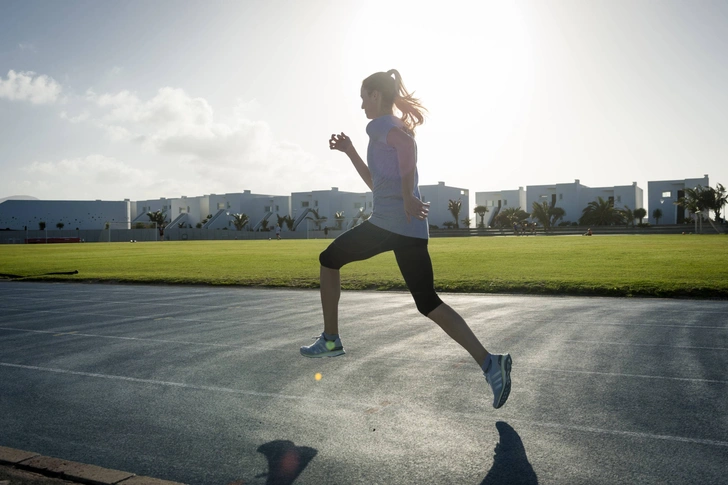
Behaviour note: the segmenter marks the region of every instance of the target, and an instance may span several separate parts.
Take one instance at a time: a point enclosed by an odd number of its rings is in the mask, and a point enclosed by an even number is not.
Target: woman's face
[[[380,110],[381,112],[380,106],[381,94],[377,91],[373,91],[370,93],[362,86],[360,95],[362,99],[362,103],[361,107],[365,112],[367,119],[373,119],[379,116]]]

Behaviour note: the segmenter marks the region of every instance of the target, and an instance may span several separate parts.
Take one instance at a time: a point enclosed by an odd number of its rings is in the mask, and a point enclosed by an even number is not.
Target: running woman
[[[366,164],[360,157],[348,136],[343,133],[331,135],[329,149],[341,151],[347,155],[361,177],[373,193],[373,209],[371,217],[367,221],[340,235],[320,255],[320,291],[325,329],[312,345],[301,347],[300,352],[307,357],[334,357],[345,353],[338,331],[338,308],[340,296],[340,268],[353,261],[365,260],[387,251],[393,251],[404,279],[419,311],[437,324],[472,356],[482,370],[494,394],[493,407],[498,408],[504,405],[509,395],[511,386],[510,373],[512,360],[509,354],[491,354],[483,346],[460,315],[440,299],[435,290],[432,265],[428,250],[429,227],[427,217],[430,204],[422,202],[418,186],[417,149],[415,141],[415,128],[424,122],[425,107],[407,91],[397,70],[393,69],[387,72],[377,72],[366,78],[361,87],[362,108],[369,122],[366,129],[369,139]],[[394,116],[395,107],[402,117]]]

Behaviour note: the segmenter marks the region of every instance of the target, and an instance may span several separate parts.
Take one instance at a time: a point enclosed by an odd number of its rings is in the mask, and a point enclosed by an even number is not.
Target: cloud
[[[152,198],[234,192],[250,189],[257,193],[286,195],[291,192],[318,189],[357,181],[341,180],[341,174],[335,175],[318,159],[297,144],[277,138],[266,121],[252,119],[255,111],[265,112],[265,108],[257,101],[231,100],[224,116],[217,115],[206,98],[190,96],[181,88],[163,87],[147,99],[132,90],[102,93],[89,89],[83,94],[74,96],[68,109],[60,112],[60,118],[78,126],[79,131],[95,126],[110,144],[100,154],[50,161],[36,161],[27,165],[19,179],[32,179],[35,187],[43,192],[62,193],[70,199],[99,198],[99,193],[105,198],[141,200]]]
[[[24,51],[28,51],[32,52],[37,53],[37,49],[34,44],[30,43],[24,43],[22,42],[18,44],[18,46],[19,50]]]
[[[85,109],[83,112],[76,116],[68,116],[67,112],[63,110],[60,114],[60,117],[74,124],[82,122],[88,120],[91,114]]]
[[[134,192],[138,193],[140,189],[153,186],[158,175],[151,169],[140,169],[111,157],[98,154],[94,154],[84,157],[45,162],[35,161],[21,171],[26,173],[38,187],[53,188],[53,192],[72,199],[97,198],[102,194],[108,199],[117,199],[129,198],[128,194]]]
[[[112,77],[117,76],[122,73],[123,69],[123,68],[116,65],[106,71],[107,76]]]
[[[34,104],[50,104],[56,102],[62,90],[62,86],[52,78],[46,75],[39,75],[30,71],[16,73],[14,70],[9,70],[7,79],[0,78],[0,98],[4,98],[14,101],[28,101]]]
[[[319,171],[315,158],[297,145],[276,139],[266,121],[254,121],[245,117],[252,111],[260,109],[259,103],[255,100],[245,104],[239,100],[232,110],[232,117],[224,122],[217,121],[212,107],[205,98],[189,96],[182,88],[163,87],[149,100],[142,100],[136,93],[126,90],[115,93],[98,94],[91,90],[86,92],[86,99],[94,104],[102,112],[96,124],[104,130],[108,138],[116,141],[140,143],[147,153],[174,158],[179,162],[178,167],[184,167],[198,177],[206,178],[220,177],[223,172],[226,180],[287,179],[291,182],[299,181],[294,170],[305,166],[313,172]]]

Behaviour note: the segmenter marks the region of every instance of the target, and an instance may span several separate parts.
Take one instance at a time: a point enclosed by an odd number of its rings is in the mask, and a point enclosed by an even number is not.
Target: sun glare
[[[465,2],[456,0],[445,4],[410,1],[392,2],[368,2],[358,10],[346,43],[346,49],[349,62],[347,71],[353,76],[350,82],[357,83],[369,72],[397,68],[402,74],[408,88],[414,89],[430,112],[428,123],[421,129],[433,136],[454,136],[465,127],[481,133],[487,133],[493,150],[497,150],[498,143],[508,136],[528,108],[532,87],[533,62],[527,29],[518,6],[505,2]]]

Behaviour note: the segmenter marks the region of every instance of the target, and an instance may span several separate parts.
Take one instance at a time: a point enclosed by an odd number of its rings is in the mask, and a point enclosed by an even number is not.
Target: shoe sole
[[[346,353],[344,349],[339,349],[341,350],[337,350],[329,351],[324,353],[316,354],[307,354],[302,351],[301,350],[301,355],[311,358],[333,357],[345,354]]]
[[[506,353],[505,360],[501,368],[501,372],[505,374],[503,390],[497,404],[493,407],[497,409],[503,406],[507,400],[509,396],[511,388],[511,384],[510,373],[512,365],[512,360],[510,355]]]

